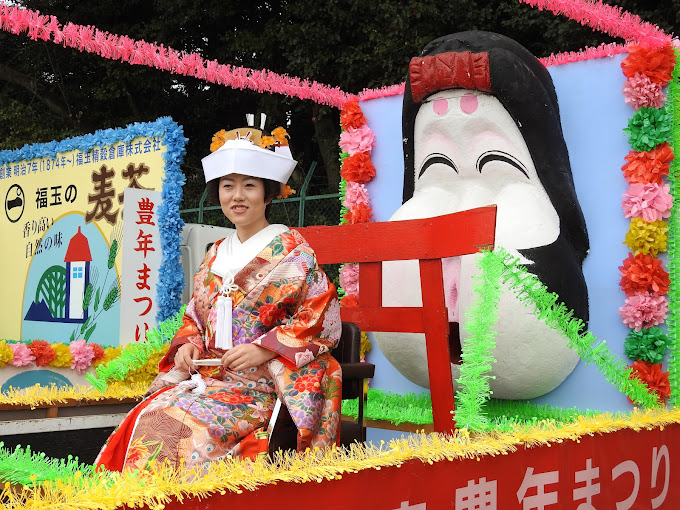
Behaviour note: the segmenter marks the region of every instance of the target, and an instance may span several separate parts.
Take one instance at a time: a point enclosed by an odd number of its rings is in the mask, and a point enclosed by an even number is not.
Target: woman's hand
[[[187,370],[185,371],[195,370],[193,360],[200,358],[200,350],[194,345],[190,343],[187,343],[178,348],[175,354],[174,361],[176,367],[181,370]]]
[[[227,351],[222,358],[222,364],[233,371],[237,371],[259,366],[279,355],[277,353],[254,344],[240,344]]]

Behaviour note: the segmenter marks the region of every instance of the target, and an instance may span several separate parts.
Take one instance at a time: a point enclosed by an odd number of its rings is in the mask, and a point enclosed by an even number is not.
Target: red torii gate
[[[441,258],[477,253],[485,249],[493,249],[496,219],[496,205],[431,218],[334,226],[314,226],[297,229],[314,249],[320,264],[359,263],[359,280],[360,294],[358,307],[342,307],[341,312],[342,320],[354,322],[364,331],[425,333],[434,427],[435,432],[452,433],[456,426],[452,414],[455,408],[448,339],[449,323],[444,298]],[[382,307],[382,261],[419,259],[423,307]]]

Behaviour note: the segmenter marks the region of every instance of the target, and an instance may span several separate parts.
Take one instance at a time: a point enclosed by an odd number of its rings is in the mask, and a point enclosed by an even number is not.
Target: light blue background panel
[[[623,305],[625,296],[618,286],[620,277],[618,267],[629,253],[623,242],[630,221],[624,218],[620,203],[627,184],[620,169],[630,149],[627,138],[622,131],[634,111],[624,103],[622,90],[625,79],[619,66],[625,54],[610,58],[597,59],[548,68],[557,92],[565,141],[567,145],[577,194],[587,223],[591,248],[583,267],[589,293],[590,313],[590,329],[597,338],[605,341],[612,352],[629,363],[622,351],[628,329],[619,321],[618,308]],[[376,171],[376,178],[368,185],[376,221],[387,221],[401,204],[403,173],[401,114],[402,95],[362,102],[361,106],[371,128],[376,133],[376,146],[371,155]],[[613,411],[632,409],[626,398],[607,382],[595,367],[580,362],[573,373],[554,391],[534,401],[541,404]],[[394,369],[373,341],[373,348],[367,359],[376,364],[376,375],[370,386],[399,393],[411,392],[420,393],[428,390],[410,382]]]

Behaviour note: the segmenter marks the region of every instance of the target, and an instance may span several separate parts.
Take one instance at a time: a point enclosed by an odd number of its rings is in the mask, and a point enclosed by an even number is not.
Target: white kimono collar
[[[242,269],[278,235],[288,231],[288,227],[281,224],[271,224],[266,227],[251,237],[246,242],[241,243],[235,231],[229,235],[222,241],[218,247],[216,257],[210,268],[211,272],[223,278],[226,276],[234,276]]]

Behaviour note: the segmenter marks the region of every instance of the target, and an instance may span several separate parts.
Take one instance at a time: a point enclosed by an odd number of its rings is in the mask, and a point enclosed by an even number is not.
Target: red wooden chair
[[[359,280],[360,294],[358,307],[343,307],[341,311],[342,320],[356,323],[363,331],[382,332],[406,332],[425,333],[434,427],[437,432],[451,433],[455,428],[452,413],[455,409],[448,337],[449,333],[448,313],[445,307],[441,258],[477,253],[484,249],[493,249],[496,218],[496,205],[437,217],[424,219],[336,226],[316,226],[297,229],[314,249],[320,264],[359,263]],[[382,307],[382,261],[419,259],[423,307]]]

